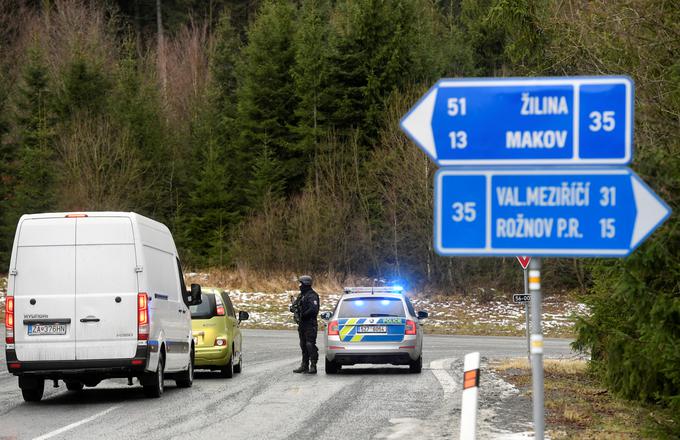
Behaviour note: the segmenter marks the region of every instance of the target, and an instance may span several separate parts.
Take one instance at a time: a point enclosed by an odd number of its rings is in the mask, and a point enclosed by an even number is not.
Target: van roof
[[[176,253],[176,248],[170,231],[164,224],[149,218],[133,212],[99,211],[81,211],[79,212],[64,212],[48,213],[26,214],[21,217],[19,224],[26,220],[37,219],[64,218],[68,216],[74,216],[99,217],[103,218],[108,217],[118,217],[127,218],[136,226],[140,233],[140,238],[143,243],[148,243],[167,251]]]
[[[143,223],[149,225],[155,225],[156,228],[167,229],[165,225],[152,219],[133,212],[101,211],[77,211],[73,212],[40,213],[32,214],[26,214],[21,217],[21,220],[41,218],[63,218],[67,216],[72,216],[83,215],[89,217],[124,217],[129,218],[134,222]]]

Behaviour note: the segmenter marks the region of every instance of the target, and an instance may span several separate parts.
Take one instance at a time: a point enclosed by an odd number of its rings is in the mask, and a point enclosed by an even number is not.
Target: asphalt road
[[[194,439],[296,439],[319,438],[329,439],[402,438],[458,438],[461,394],[462,360],[466,353],[479,350],[483,359],[526,356],[526,341],[522,338],[425,335],[424,372],[415,375],[400,367],[349,367],[336,376],[326,376],[321,361],[319,375],[298,375],[291,372],[299,361],[297,334],[291,331],[245,330],[244,335],[244,371],[231,379],[223,379],[210,372],[197,372],[193,388],[177,389],[172,381],[166,381],[166,393],[159,399],[146,399],[138,385],[128,386],[126,380],[107,380],[96,387],[69,393],[63,384],[56,389],[47,381],[45,395],[40,403],[30,404],[23,402],[16,378],[8,374],[4,360],[0,365],[0,439],[145,439],[189,438]],[[480,438],[504,438],[515,432],[528,431],[531,414],[530,403],[507,384],[482,368],[479,424]],[[546,357],[570,357],[569,340],[547,339],[545,346]],[[322,352],[322,333],[317,341]]]

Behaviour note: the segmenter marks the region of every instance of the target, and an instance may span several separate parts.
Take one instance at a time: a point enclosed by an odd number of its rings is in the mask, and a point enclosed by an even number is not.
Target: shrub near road
[[[615,396],[607,389],[602,387],[594,374],[588,371],[587,364],[584,360],[561,360],[547,359],[545,363],[545,390],[546,424],[550,438],[557,439],[644,439],[654,438],[669,439],[676,438],[680,430],[680,420],[676,413],[649,405],[637,404]],[[526,359],[512,359],[498,362],[490,365],[499,375],[517,387],[526,399],[530,399],[531,387],[531,374]]]

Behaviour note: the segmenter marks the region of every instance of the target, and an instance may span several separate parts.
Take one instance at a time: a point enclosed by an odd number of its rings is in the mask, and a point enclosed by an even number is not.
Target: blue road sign
[[[440,169],[435,176],[434,246],[439,255],[505,256],[528,255],[536,256],[607,257],[626,256],[669,216],[671,210],[637,175],[627,168],[585,168],[565,167],[558,169],[515,168],[499,169]]]
[[[550,164],[554,165],[595,164],[620,165],[629,163],[632,158],[633,118],[633,81],[627,77],[568,77],[564,78],[441,79],[401,120],[401,128],[440,166],[459,165],[513,165]]]

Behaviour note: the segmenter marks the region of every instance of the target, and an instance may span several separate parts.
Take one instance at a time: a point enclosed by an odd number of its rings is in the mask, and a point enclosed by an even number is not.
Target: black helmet
[[[308,275],[303,275],[299,277],[298,280],[300,283],[301,284],[307,286],[312,286],[312,277]]]

